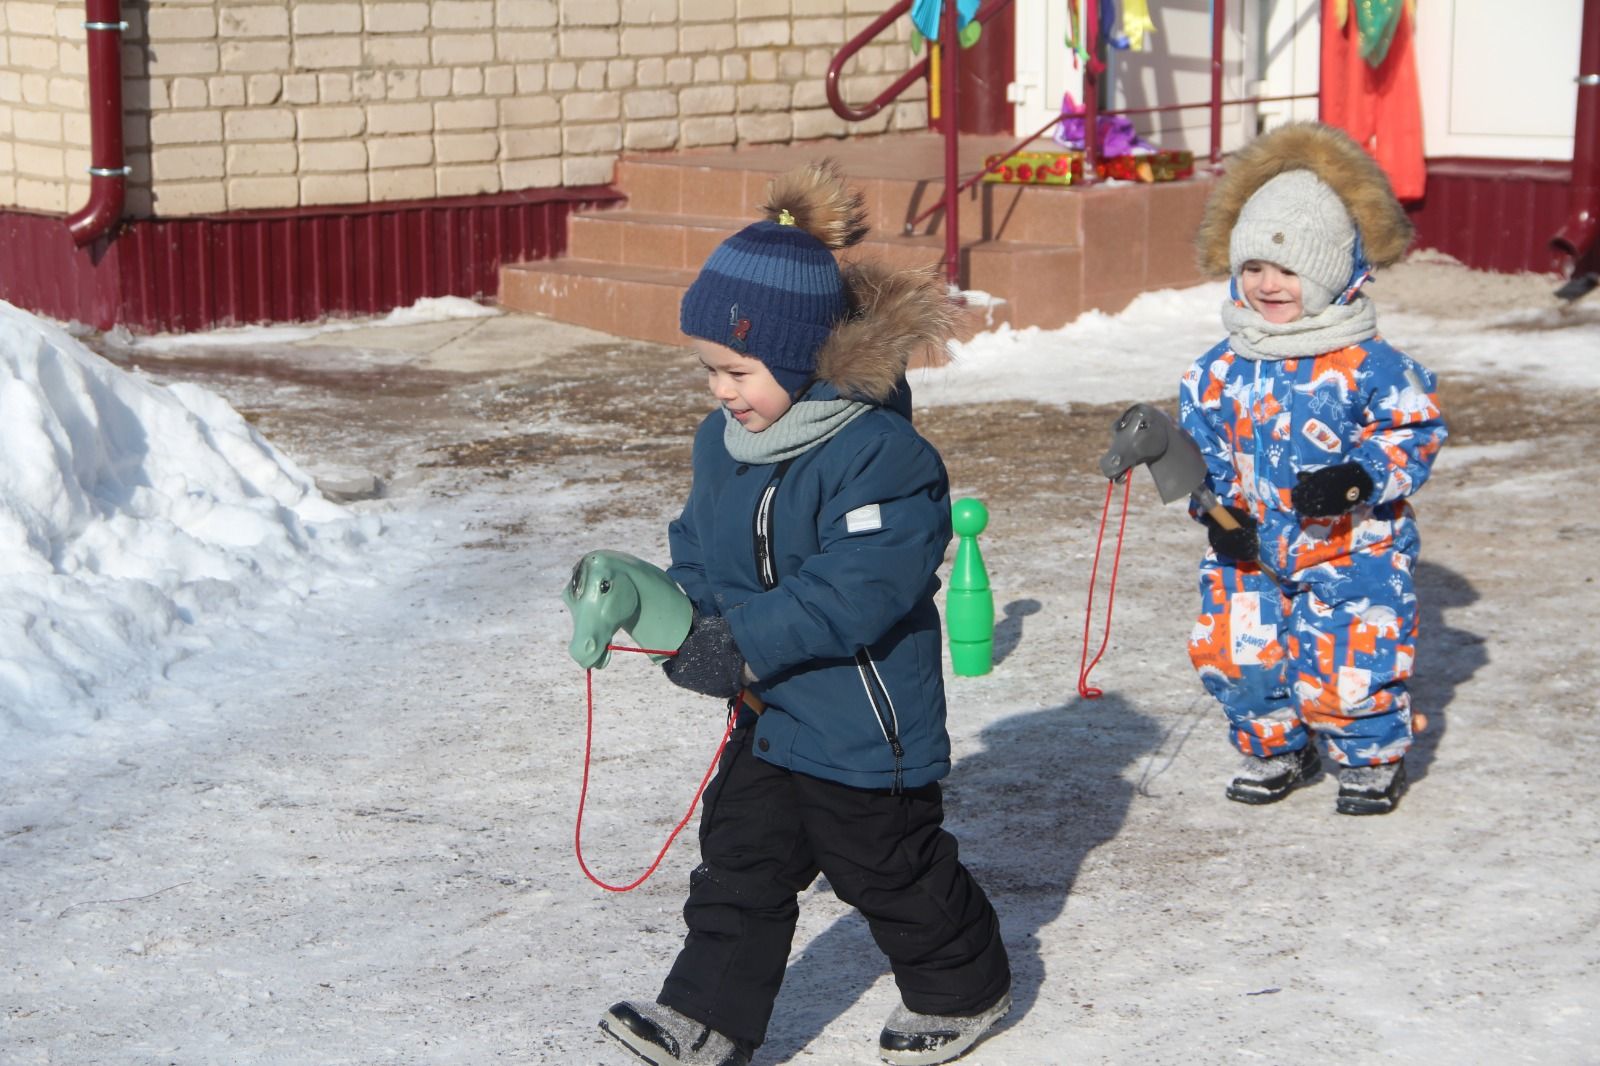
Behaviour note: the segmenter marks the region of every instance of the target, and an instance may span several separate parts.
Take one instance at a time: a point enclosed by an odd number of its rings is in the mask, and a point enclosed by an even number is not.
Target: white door
[[[1418,6],[1416,33],[1426,155],[1565,160],[1572,158],[1583,0],[1539,0],[1509,8],[1498,0],[1431,0]]]
[[[1038,130],[1059,116],[1063,93],[1070,85],[1075,97],[1081,98],[1082,71],[1073,69],[1066,42],[1069,27],[1066,0],[1012,0],[1015,11],[1014,80],[1008,94],[1014,108],[1014,134],[1020,138]],[[1048,138],[1053,131],[1047,129],[1043,135]]]
[[[1268,5],[1261,31],[1259,50],[1261,72],[1257,95],[1265,97],[1311,96],[1301,100],[1283,100],[1257,105],[1262,131],[1291,121],[1314,120],[1319,116],[1318,100],[1314,98],[1320,88],[1320,0],[1292,0]]]

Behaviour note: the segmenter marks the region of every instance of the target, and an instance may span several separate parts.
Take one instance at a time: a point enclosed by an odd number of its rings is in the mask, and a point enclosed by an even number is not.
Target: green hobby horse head
[[[576,564],[562,598],[572,614],[574,630],[568,653],[585,669],[604,667],[611,657],[607,647],[619,629],[627,632],[640,647],[675,652],[687,634],[695,614],[690,599],[662,569],[634,556],[622,552],[599,550],[584,555]],[[665,655],[650,655],[653,663],[664,661]]]

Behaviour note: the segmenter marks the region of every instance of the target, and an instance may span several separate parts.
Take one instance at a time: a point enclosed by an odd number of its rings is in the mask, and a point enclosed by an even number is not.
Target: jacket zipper
[[[882,732],[893,753],[895,762],[892,793],[897,795],[903,791],[903,765],[904,749],[899,739],[897,716],[891,699],[874,662],[866,648],[861,646],[856,652],[855,659],[867,698],[878,721]]]
[[[753,520],[753,544],[757,577],[763,588],[769,590],[776,587],[778,578],[773,547],[774,526],[773,507],[779,486],[793,460],[789,459],[779,464],[759,500]]]

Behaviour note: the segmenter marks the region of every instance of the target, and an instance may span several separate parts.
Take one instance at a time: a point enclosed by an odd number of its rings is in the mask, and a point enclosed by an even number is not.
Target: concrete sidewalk
[[[85,338],[103,356],[161,381],[191,381],[219,394],[312,476],[328,496],[344,501],[399,497],[414,491],[449,491],[470,474],[501,476],[518,463],[554,461],[565,451],[591,451],[601,440],[618,447],[630,435],[657,439],[687,434],[708,401],[689,350],[628,340],[539,316],[495,311],[487,316],[398,324],[268,326],[175,338]]]

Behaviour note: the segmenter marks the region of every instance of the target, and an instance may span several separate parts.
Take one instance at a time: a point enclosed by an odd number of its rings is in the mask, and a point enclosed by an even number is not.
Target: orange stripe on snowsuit
[[[1342,377],[1348,390],[1354,392],[1360,388],[1360,371],[1368,356],[1367,350],[1359,345],[1352,345],[1343,349],[1318,356],[1314,358],[1315,376],[1319,377],[1329,372],[1336,373]]]
[[[1349,567],[1353,540],[1353,528],[1351,516],[1342,516],[1327,525],[1327,535],[1325,539],[1314,539],[1303,537],[1296,541],[1291,550],[1291,568],[1297,574],[1316,566]]]
[[[1368,655],[1376,655],[1378,642],[1378,630],[1374,627],[1369,627],[1358,621],[1353,621],[1348,628],[1347,640],[1348,662],[1353,665],[1358,652]]]
[[[1225,376],[1211,373],[1209,369],[1205,371],[1206,385],[1200,396],[1202,404],[1208,407],[1218,407],[1224,394]],[[1231,363],[1231,357],[1227,360]]]
[[[1273,720],[1256,720],[1250,723],[1250,730],[1265,750],[1274,752],[1284,750],[1292,731],[1298,730],[1298,723]],[[1256,747],[1239,738],[1238,748],[1243,753],[1252,754]]]
[[[1229,617],[1226,613],[1202,615],[1196,624],[1188,641],[1189,655],[1196,668],[1211,667],[1230,677],[1239,677],[1240,670],[1233,660]]]

